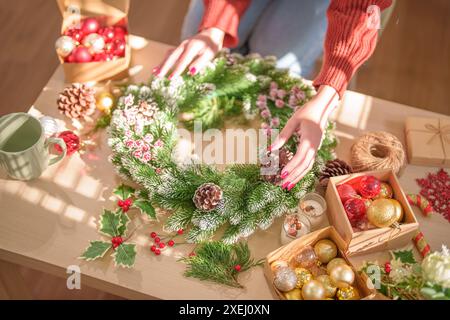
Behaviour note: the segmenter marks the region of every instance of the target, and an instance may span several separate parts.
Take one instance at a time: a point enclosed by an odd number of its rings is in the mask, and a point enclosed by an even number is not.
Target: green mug
[[[63,159],[66,154],[66,146],[64,140],[57,138],[45,138],[44,130],[39,120],[32,116],[26,113],[11,113],[0,118],[0,163],[11,178],[19,180],[30,180],[39,177],[49,165],[53,165]],[[63,153],[50,159],[49,146],[55,144],[60,146]]]

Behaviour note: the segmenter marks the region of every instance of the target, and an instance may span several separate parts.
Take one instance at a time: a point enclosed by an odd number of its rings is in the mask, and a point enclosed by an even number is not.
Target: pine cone
[[[322,187],[326,188],[328,184],[329,178],[336,176],[344,175],[349,174],[353,172],[351,166],[344,161],[339,159],[334,159],[336,160],[331,160],[326,163],[325,167],[322,171],[319,178],[319,182]]]
[[[197,209],[207,212],[211,211],[217,208],[221,203],[223,198],[223,194],[222,189],[218,186],[212,183],[206,183],[198,187],[193,198],[193,201]]]
[[[86,85],[78,83],[73,83],[70,87],[66,87],[60,95],[57,101],[58,109],[65,115],[70,118],[76,119],[83,118],[87,116],[92,115],[95,111],[96,106],[95,91],[94,89],[86,86]]]
[[[262,164],[261,162],[261,167],[266,168],[270,171],[277,171],[275,172],[261,175],[264,180],[273,184],[277,184],[282,181],[280,174],[282,170],[293,157],[293,153],[285,148],[281,148],[278,152],[278,156],[274,153],[268,152],[266,155],[266,159],[263,159]],[[272,168],[272,165],[276,164],[278,160],[278,171],[276,168]]]
[[[145,101],[141,101],[138,108],[137,117],[138,117],[142,118],[145,122],[149,122],[153,120],[158,110],[159,110],[157,104],[154,102],[150,103],[150,104]]]

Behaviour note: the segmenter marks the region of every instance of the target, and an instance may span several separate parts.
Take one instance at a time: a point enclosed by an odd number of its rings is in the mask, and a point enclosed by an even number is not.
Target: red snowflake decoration
[[[432,205],[435,211],[441,213],[450,223],[450,176],[444,169],[440,169],[437,173],[429,173],[427,177],[422,179],[415,179],[421,188],[420,194],[426,198]]]

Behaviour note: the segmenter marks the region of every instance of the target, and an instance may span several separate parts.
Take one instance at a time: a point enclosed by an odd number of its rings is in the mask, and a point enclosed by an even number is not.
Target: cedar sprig
[[[254,260],[251,256],[250,250],[247,243],[241,242],[231,245],[218,241],[206,242],[198,245],[195,253],[186,258],[180,260],[187,264],[186,277],[193,277],[205,281],[210,281],[229,286],[239,288],[243,288],[242,284],[239,283],[238,278],[239,274],[252,268],[263,264],[263,260]]]

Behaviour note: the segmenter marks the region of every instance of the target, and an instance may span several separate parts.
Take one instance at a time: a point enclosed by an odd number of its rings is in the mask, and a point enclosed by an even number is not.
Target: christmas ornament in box
[[[436,118],[408,117],[406,120],[405,131],[407,146],[407,151],[410,164],[432,166],[441,166],[450,167],[450,119],[440,118]]]
[[[92,0],[88,1],[76,0],[58,0],[57,2],[63,18],[61,37],[57,40],[55,44],[59,59],[63,66],[67,82],[81,82],[100,81],[114,78],[116,79],[127,76],[127,70],[130,64],[131,56],[131,50],[128,44],[128,29],[127,18],[129,6],[129,0]]]

